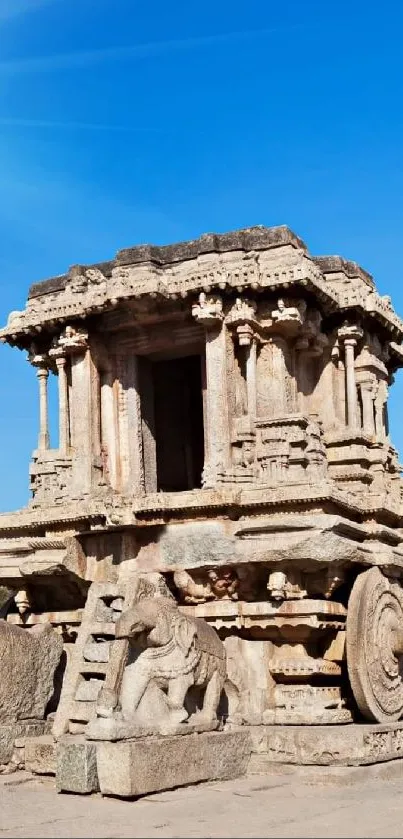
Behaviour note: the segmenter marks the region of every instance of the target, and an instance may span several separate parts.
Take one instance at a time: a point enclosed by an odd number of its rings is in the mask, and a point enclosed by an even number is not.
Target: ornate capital
[[[283,298],[279,298],[277,302],[277,309],[274,309],[271,314],[273,321],[277,324],[282,322],[287,323],[295,322],[301,325],[305,319],[306,308],[307,308],[305,301],[301,300],[296,306],[287,305]]]
[[[216,325],[223,321],[224,315],[223,310],[223,306],[221,298],[217,296],[206,297],[206,295],[203,291],[199,296],[199,302],[192,305],[192,314],[194,318],[206,328]]]
[[[338,331],[338,336],[339,340],[343,342],[345,346],[356,346],[358,342],[362,339],[364,334],[362,329],[356,325],[352,325],[344,324]]]
[[[71,354],[83,352],[88,348],[88,332],[84,329],[67,325],[59,338],[56,345],[50,353],[54,353],[54,357],[60,354],[60,349],[63,354]]]
[[[31,344],[28,354],[28,360],[31,365],[38,368],[38,375],[41,370],[48,373],[49,358],[46,353],[39,352],[35,344]]]
[[[226,318],[226,322],[229,327],[234,327],[238,337],[238,341],[241,346],[250,346],[253,340],[256,336],[256,330],[259,325],[256,316],[256,311],[257,307],[255,302],[243,299],[238,297],[230,310]]]

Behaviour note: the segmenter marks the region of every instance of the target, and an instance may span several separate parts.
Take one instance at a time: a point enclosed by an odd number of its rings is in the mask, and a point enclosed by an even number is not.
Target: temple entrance
[[[204,457],[203,405],[202,397],[201,358],[198,354],[186,357],[152,362],[152,374],[154,397],[154,419],[156,454],[156,473],[157,491],[179,491],[200,488]]]

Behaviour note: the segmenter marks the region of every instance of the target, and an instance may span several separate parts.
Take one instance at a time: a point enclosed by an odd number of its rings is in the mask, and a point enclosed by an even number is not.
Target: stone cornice
[[[371,276],[354,263],[338,257],[311,257],[301,239],[286,227],[256,227],[221,235],[208,234],[193,241],[160,247],[145,245],[119,251],[114,261],[88,266],[73,266],[68,273],[31,287],[26,308],[23,312],[11,312],[7,326],[0,331],[0,340],[28,349],[32,340],[43,333],[52,339],[66,325],[116,308],[127,303],[155,299],[161,301],[189,298],[192,304],[199,294],[241,294],[244,290],[257,294],[265,290],[283,293],[292,287],[305,288],[319,300],[325,314],[340,310],[343,314],[355,309],[360,315],[374,318],[387,329],[395,342],[403,339],[403,322],[395,313],[388,298],[376,294]]]
[[[337,488],[334,483],[325,480],[317,484],[292,484],[281,486],[265,486],[245,488],[233,487],[177,493],[158,493],[132,499],[115,499],[113,506],[98,499],[92,499],[34,508],[28,508],[12,513],[0,514],[0,541],[12,539],[16,545],[20,545],[20,537],[24,537],[24,548],[25,540],[67,526],[78,535],[83,532],[104,531],[109,529],[161,523],[166,521],[209,514],[228,516],[236,510],[238,515],[249,515],[251,511],[262,513],[266,510],[271,513],[277,509],[285,513],[290,504],[295,514],[295,504],[320,506],[330,503],[347,515],[368,517],[379,515],[403,521],[403,505],[396,505],[387,493],[374,498]],[[112,516],[113,509],[117,515]]]

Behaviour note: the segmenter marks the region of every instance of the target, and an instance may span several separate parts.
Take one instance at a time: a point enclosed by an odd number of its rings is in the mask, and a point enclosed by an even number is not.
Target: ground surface
[[[256,775],[234,781],[222,782],[171,791],[129,802],[95,796],[57,795],[51,778],[32,778],[22,773],[0,777],[0,837],[80,837],[178,837],[329,837],[403,837],[403,767],[389,765],[378,770],[339,770],[329,778],[328,770],[300,770],[285,774]]]

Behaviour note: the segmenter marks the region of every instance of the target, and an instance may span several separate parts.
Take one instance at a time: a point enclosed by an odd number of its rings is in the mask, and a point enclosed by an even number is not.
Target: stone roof
[[[122,302],[151,298],[168,299],[185,298],[213,290],[239,294],[245,291],[282,293],[292,287],[303,287],[320,301],[323,313],[358,311],[363,315],[375,318],[392,334],[393,340],[402,341],[403,323],[393,310],[390,298],[377,294],[372,276],[356,263],[339,256],[311,256],[304,242],[286,226],[270,227],[256,226],[222,234],[205,234],[195,240],[162,246],[142,245],[120,250],[114,259],[90,265],[73,265],[66,273],[31,286],[25,311],[11,313],[6,327],[0,330],[0,339],[26,349],[35,335],[43,331],[55,334],[62,325],[115,309]]]
[[[187,241],[161,246],[150,244],[137,245],[118,251],[114,260],[91,265],[73,266],[67,273],[32,285],[29,290],[28,299],[63,290],[67,283],[71,271],[81,268],[85,270],[91,268],[100,270],[105,276],[110,276],[114,266],[137,265],[143,263],[149,263],[161,267],[196,258],[203,254],[237,251],[263,250],[284,245],[291,245],[307,252],[306,244],[286,226],[270,227],[260,225],[222,234],[207,233],[194,240]]]

